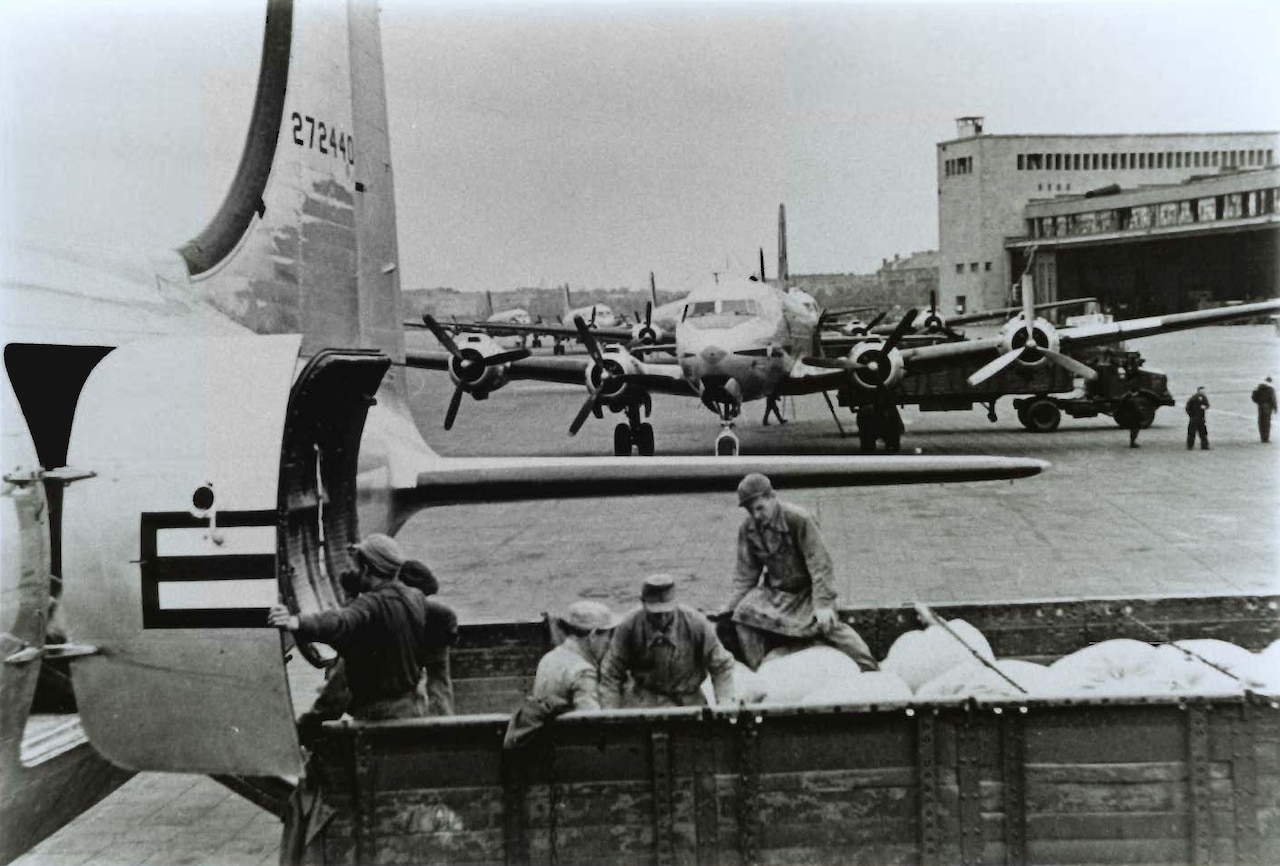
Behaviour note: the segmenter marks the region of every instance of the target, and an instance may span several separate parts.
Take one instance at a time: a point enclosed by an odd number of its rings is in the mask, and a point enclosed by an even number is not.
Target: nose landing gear
[[[731,422],[728,422],[715,441],[715,456],[738,456],[739,452],[739,440],[737,436],[733,431]]]

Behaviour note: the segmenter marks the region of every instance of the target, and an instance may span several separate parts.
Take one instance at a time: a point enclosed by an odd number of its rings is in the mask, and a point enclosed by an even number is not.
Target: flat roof
[[[992,134],[984,133],[937,142],[939,146],[980,139],[1110,139],[1133,138],[1180,138],[1238,136],[1280,136],[1280,131],[1272,130],[1255,131],[1180,132],[1147,133],[1143,132],[1087,134],[1068,133],[1050,134]]]

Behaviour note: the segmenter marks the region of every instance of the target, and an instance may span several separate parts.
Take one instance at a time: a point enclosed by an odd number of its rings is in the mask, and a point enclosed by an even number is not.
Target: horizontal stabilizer
[[[1009,479],[1033,476],[1049,466],[1046,462],[1032,459],[979,456],[861,456],[839,457],[807,456],[755,456],[751,457],[445,458],[432,468],[419,473],[416,488],[398,490],[403,505],[426,507],[464,503],[493,503],[540,499],[576,498],[734,491],[742,476],[754,472],[766,473],[778,488],[848,487],[912,483],[934,483]]]

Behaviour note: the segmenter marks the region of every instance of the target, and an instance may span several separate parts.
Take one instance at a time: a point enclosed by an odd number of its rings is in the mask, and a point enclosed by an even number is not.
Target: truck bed
[[[1204,695],[1193,699],[913,702],[874,706],[695,708],[569,714],[544,729],[541,740],[518,752],[501,749],[506,720],[551,635],[543,622],[469,629],[455,657],[460,708],[507,701],[503,712],[385,723],[329,723],[313,742],[309,778],[319,784],[324,807],[308,829],[314,836],[299,862],[322,864],[840,864],[1280,862],[1280,715],[1273,700],[1255,695]],[[1111,637],[1220,637],[1256,650],[1277,637],[1276,598],[1105,600],[934,608],[941,617],[965,619],[984,632],[998,656],[1045,660]],[[880,657],[898,634],[918,626],[913,610],[846,611]]]

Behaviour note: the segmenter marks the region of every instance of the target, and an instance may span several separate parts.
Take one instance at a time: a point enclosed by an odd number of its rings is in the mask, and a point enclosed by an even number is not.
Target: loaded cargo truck
[[[537,660],[553,643],[546,621],[468,627],[453,657],[459,716],[374,723],[328,722],[309,736],[309,797],[289,812],[285,833],[300,842],[293,862],[311,864],[668,864],[1249,863],[1280,863],[1280,711],[1274,698],[1249,692],[1136,698],[904,701],[875,705],[784,706],[777,705],[572,713],[549,724],[528,748],[503,750],[507,717],[530,687]],[[1046,661],[1109,638],[1221,638],[1257,651],[1280,635],[1275,596],[1040,602],[936,607],[938,617],[965,620],[986,635],[997,657]],[[921,626],[912,608],[843,611],[880,657],[901,633]]]
[[[977,362],[908,376],[891,389],[892,398],[899,406],[916,405],[923,412],[969,410],[976,404],[986,407],[990,421],[996,421],[995,404],[1001,397],[1020,394],[1013,402],[1020,423],[1031,432],[1047,433],[1057,429],[1063,413],[1079,418],[1113,415],[1133,376],[1138,376],[1142,407],[1143,429],[1150,426],[1159,407],[1174,405],[1175,401],[1167,386],[1167,374],[1146,368],[1139,352],[1115,348],[1105,348],[1078,358],[1099,372],[1097,380],[1084,382],[1082,390],[1076,395],[1077,380],[1071,372],[1055,365],[1045,364],[1033,368],[1009,367],[976,386],[969,385],[966,379],[984,365]],[[874,402],[876,393],[846,385],[838,394],[839,403],[854,412]]]

